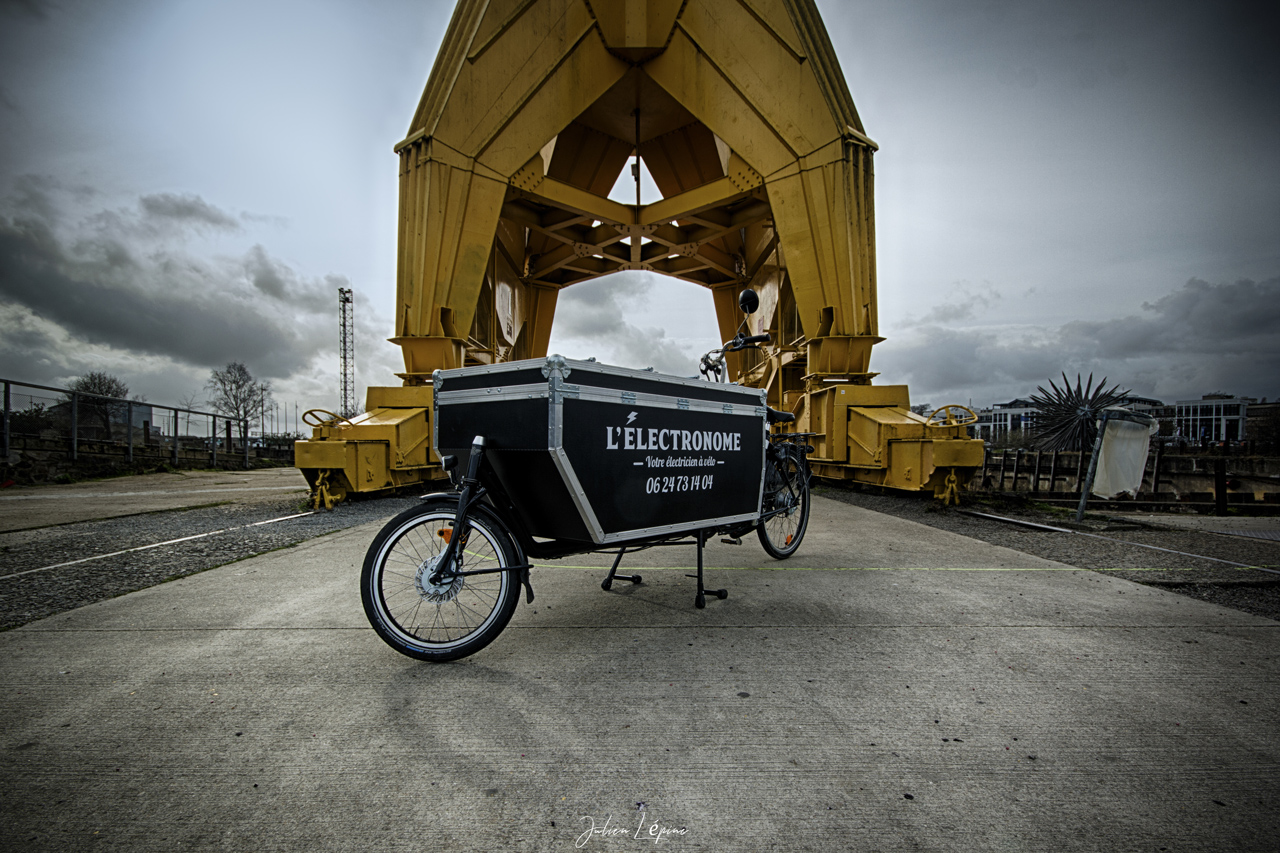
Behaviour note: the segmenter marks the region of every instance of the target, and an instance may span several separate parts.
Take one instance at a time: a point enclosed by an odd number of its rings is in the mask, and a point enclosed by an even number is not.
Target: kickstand
[[[640,574],[628,575],[617,575],[616,573],[622,558],[626,552],[626,548],[624,547],[619,550],[611,568],[607,576],[601,583],[601,588],[606,591],[610,589],[614,579],[628,580],[635,584],[640,584],[642,580]]]
[[[727,589],[708,590],[704,588],[703,573],[703,550],[707,537],[707,531],[700,531],[696,534],[697,550],[697,576],[691,575],[687,577],[697,577],[697,591],[695,599],[695,606],[699,609],[705,609],[705,594],[709,593],[722,600],[728,597]]]

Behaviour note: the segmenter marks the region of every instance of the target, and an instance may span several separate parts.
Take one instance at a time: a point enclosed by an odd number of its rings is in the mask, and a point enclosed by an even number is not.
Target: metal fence
[[[237,458],[248,468],[250,444],[255,440],[249,436],[248,421],[215,413],[103,396],[3,379],[3,453],[0,461],[8,460],[15,450],[50,453],[63,447],[70,461],[77,462],[85,455],[118,457],[128,464],[145,459],[170,462],[176,466],[193,455],[214,465]]]
[[[1228,505],[1251,504],[1280,505],[1280,459],[1274,457],[1248,456],[1234,452],[1235,448],[1221,448],[1207,454],[1189,452],[1192,448],[1157,445],[1150,448],[1136,501],[1161,503],[1212,504],[1220,512]],[[1000,450],[987,448],[983,466],[970,484],[971,489],[996,493],[1024,493],[1048,501],[1078,499],[1092,454],[1072,451]]]

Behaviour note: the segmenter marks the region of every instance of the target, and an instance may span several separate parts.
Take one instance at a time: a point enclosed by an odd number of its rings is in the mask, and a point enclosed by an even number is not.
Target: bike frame
[[[523,585],[527,604],[534,602],[531,559],[553,559],[590,552],[615,555],[601,588],[608,590],[616,579],[641,584],[641,576],[616,574],[624,555],[647,548],[696,544],[696,608],[704,608],[707,595],[727,599],[729,591],[704,587],[704,547],[713,535],[739,546],[743,535],[754,530],[767,554],[780,561],[792,556],[802,541],[809,517],[809,434],[774,430],[796,416],[768,408],[764,390],[723,382],[725,354],[770,340],[768,335],[746,336],[745,323],[732,340],[703,357],[701,368],[712,383],[556,357],[434,373],[432,440],[453,489],[425,496],[423,508],[404,511],[384,527],[368,550],[361,576],[361,593],[366,615],[383,640],[402,653],[422,660],[447,661],[476,652],[494,639],[511,617]],[[408,583],[401,568],[387,569],[391,554],[424,525],[431,541],[410,544],[397,561],[418,564]],[[499,580],[478,581],[470,592],[465,579],[498,574]],[[424,600],[431,616],[417,616]],[[470,547],[472,536],[489,543]]]

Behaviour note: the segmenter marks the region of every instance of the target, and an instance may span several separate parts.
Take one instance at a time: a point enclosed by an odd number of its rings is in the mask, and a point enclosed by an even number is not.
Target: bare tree
[[[218,413],[241,421],[242,439],[248,440],[248,419],[262,411],[272,400],[269,382],[256,380],[243,363],[232,361],[222,370],[213,370],[205,388],[209,396],[208,402]]]
[[[121,416],[126,410],[126,404],[118,401],[127,399],[129,391],[127,384],[117,377],[102,371],[91,371],[69,382],[68,389],[78,395],[77,408],[86,415],[86,420],[95,418],[102,426],[107,440],[112,440],[112,419]]]
[[[199,390],[194,390],[189,393],[178,398],[179,404],[185,410],[186,424],[186,433],[190,435],[190,423],[192,410],[196,408],[199,402]]]

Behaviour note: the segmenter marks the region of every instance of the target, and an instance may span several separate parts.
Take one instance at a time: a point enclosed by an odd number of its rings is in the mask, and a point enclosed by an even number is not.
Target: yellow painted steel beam
[[[570,211],[595,220],[622,225],[634,223],[636,219],[634,207],[616,202],[608,198],[604,198],[552,178],[544,178],[530,193],[566,211]]]
[[[671,198],[666,198],[641,208],[638,220],[640,224],[647,225],[667,224],[720,205],[745,195],[733,183],[727,176],[687,191]]]
[[[357,492],[433,470],[405,465],[407,439],[381,428],[412,408],[426,417],[432,370],[546,355],[559,289],[621,270],[652,270],[710,288],[722,338],[732,337],[742,322],[736,294],[748,285],[760,294],[761,310],[747,322],[752,333],[770,332],[773,345],[730,355],[730,376],[768,389],[770,403],[798,413],[798,428],[818,431],[822,469],[914,488],[937,481],[935,460],[970,460],[974,444],[948,434],[947,452],[926,451],[943,438],[914,428],[905,393],[871,385],[870,357],[877,335],[873,156],[878,147],[863,128],[814,0],[459,0],[405,139],[395,146],[400,162],[396,325],[392,339],[404,352],[406,397],[370,391],[371,418],[344,430],[320,430],[297,454],[310,463],[309,480]],[[650,204],[627,204],[607,197],[631,157],[642,157],[664,197]],[[365,448],[387,442],[385,477]]]

